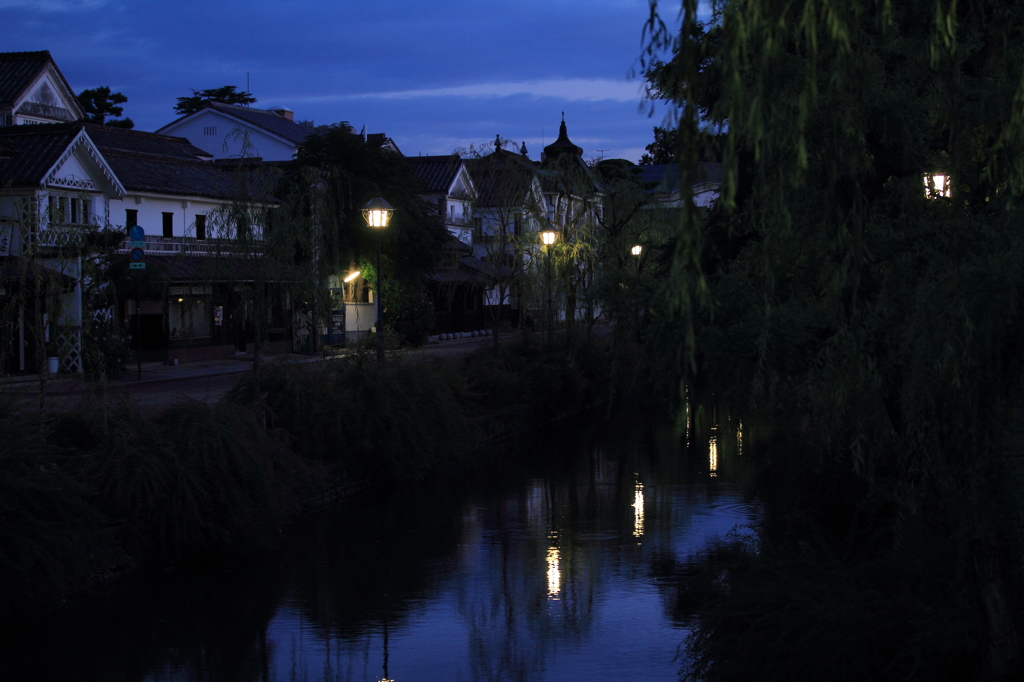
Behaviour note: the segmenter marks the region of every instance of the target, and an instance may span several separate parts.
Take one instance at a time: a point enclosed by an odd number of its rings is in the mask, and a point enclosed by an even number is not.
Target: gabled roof
[[[10,182],[13,187],[40,187],[80,133],[88,138],[86,143],[95,147],[94,152],[102,156],[101,162],[113,175],[111,182],[121,191],[228,199],[238,196],[236,177],[232,170],[197,157],[206,153],[192,146],[187,140],[157,134],[78,122],[74,123],[0,127],[0,148],[10,151],[0,155],[0,184]]]
[[[0,53],[0,107],[12,107],[38,79],[44,70],[51,67],[65,93],[70,110],[66,111],[62,108],[27,101],[22,108],[29,108],[28,114],[59,118],[70,116],[72,120],[83,115],[74,92],[53,60],[48,50],[30,52],[12,52]]]
[[[115,194],[123,196],[124,188],[94,143],[84,131],[85,123],[44,124],[0,127],[0,147],[9,150],[0,156],[0,184],[9,183],[13,187],[28,187],[37,188],[48,183],[70,155],[82,145],[95,167]]]
[[[35,80],[40,73],[53,59],[48,51],[36,51],[34,52],[12,52],[0,53],[0,106],[13,104]]]
[[[10,183],[12,187],[39,187],[43,182],[47,174],[59,160],[81,130],[80,124],[42,124],[29,126],[0,126],[0,147],[8,149],[9,156],[0,156],[0,184]]]
[[[86,129],[97,146],[103,150],[151,154],[189,160],[210,159],[209,153],[192,145],[187,139],[147,132],[110,126],[87,124]]]
[[[312,125],[304,122],[300,123],[286,119],[272,111],[216,102],[208,102],[206,107],[198,112],[184,116],[161,128],[157,132],[170,128],[181,121],[210,109],[238,120],[296,145],[304,141],[313,131]]]
[[[520,205],[527,201],[529,192],[536,178],[536,166],[526,157],[499,149],[492,153],[479,159],[473,159],[466,162],[477,193],[476,202],[477,207],[506,207]]]
[[[463,160],[457,155],[445,155],[441,156],[428,156],[406,157],[407,161],[412,165],[423,186],[424,191],[432,193],[443,193],[447,194],[454,183],[463,164]]]

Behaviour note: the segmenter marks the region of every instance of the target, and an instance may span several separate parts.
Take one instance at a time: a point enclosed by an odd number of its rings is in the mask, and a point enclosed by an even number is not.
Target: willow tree
[[[517,153],[503,149],[502,145],[514,147],[513,141],[496,136],[495,142],[455,151],[468,161],[468,166],[476,191],[472,199],[474,221],[480,226],[475,229],[474,240],[475,251],[489,265],[487,298],[490,302],[493,348],[498,349],[503,307],[519,305],[521,315],[534,287],[531,275],[535,267],[534,258],[539,251],[537,232],[539,225],[544,225],[543,208],[544,200],[536,168],[524,152]]]
[[[314,216],[320,247],[310,242],[299,251],[317,264],[321,275],[329,277],[347,272],[354,264],[382,301],[387,326],[412,343],[423,343],[432,325],[432,311],[425,293],[426,278],[442,259],[447,236],[435,208],[419,198],[420,185],[414,170],[400,154],[383,145],[383,140],[357,135],[347,123],[342,123],[321,134],[313,135],[300,145],[290,173],[300,180],[299,193],[304,192],[314,178],[317,189],[312,202],[299,202],[301,215]],[[396,208],[391,222],[379,235],[367,226],[360,210],[368,201],[379,195]],[[383,273],[378,273],[374,264],[375,240],[380,236]]]
[[[855,581],[862,579],[882,600],[851,599],[869,624],[853,632],[842,648],[827,648],[827,633],[841,631],[844,613],[805,608],[801,625],[787,629],[750,600],[706,619],[693,643],[694,676],[709,679],[812,677],[848,663],[850,672],[880,679],[966,674],[979,678],[1007,678],[1021,671],[1022,549],[1019,469],[1008,456],[1007,426],[1024,402],[1024,213],[1024,7],[1009,1],[934,2],[734,0],[714,3],[709,22],[700,23],[697,0],[684,0],[678,32],[653,9],[648,27],[651,94],[677,103],[678,156],[684,194],[692,187],[703,131],[724,132],[719,149],[726,173],[719,200],[705,227],[689,201],[678,223],[673,270],[673,304],[686,323],[682,344],[690,367],[744,408],[787,418],[813,456],[777,453],[772,465],[814,485],[788,504],[802,507],[789,525],[767,523],[766,543],[793,541]],[[881,562],[896,583],[935,585],[936,596],[867,577],[869,561]],[[762,574],[761,595],[785,582]],[[898,595],[905,608],[897,620],[890,609]],[[742,637],[742,655],[728,655]],[[969,633],[952,645],[951,632]],[[908,645],[892,648],[894,635]]]

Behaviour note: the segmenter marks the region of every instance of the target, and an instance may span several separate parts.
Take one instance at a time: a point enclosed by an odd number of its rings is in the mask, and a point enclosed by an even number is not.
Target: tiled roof
[[[229,199],[238,195],[233,174],[218,167],[208,161],[190,160],[111,150],[100,150],[114,173],[128,191],[187,196],[198,196],[221,199]]]
[[[33,186],[38,187],[43,180],[46,173],[59,159],[81,129],[81,124],[45,124],[26,126],[0,126],[0,147],[10,149],[10,156],[0,155],[0,185],[10,182],[13,187]]]
[[[462,160],[458,155],[445,155],[443,156],[428,156],[406,157],[407,161],[412,165],[423,185],[424,191],[434,193],[447,193],[456,179]]]
[[[214,102],[207,105],[214,109],[243,120],[257,127],[288,140],[296,144],[303,142],[313,131],[311,126],[288,120],[270,111],[266,110]]]
[[[11,182],[12,186],[39,186],[48,170],[53,166],[81,130],[85,130],[126,190],[137,192],[230,199],[239,195],[236,186],[236,177],[232,170],[198,158],[203,152],[184,139],[105,126],[86,124],[80,123],[0,127],[0,149],[10,149],[9,156],[0,153],[0,183]]]
[[[107,126],[89,124],[85,126],[89,136],[101,150],[105,150],[151,154],[189,160],[210,157],[209,153],[192,145],[187,139],[140,131]]]
[[[467,161],[467,165],[477,192],[476,205],[482,207],[507,207],[523,203],[526,199],[537,169],[527,157],[500,150],[482,158]]]
[[[34,52],[12,52],[0,53],[0,105],[11,105],[38,74],[52,60],[49,51],[36,51]]]

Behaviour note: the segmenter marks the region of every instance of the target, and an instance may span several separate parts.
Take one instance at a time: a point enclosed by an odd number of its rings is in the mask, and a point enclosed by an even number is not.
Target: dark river
[[[738,490],[743,460],[736,437],[705,435],[700,445],[686,445],[686,432],[669,421],[618,417],[614,424],[603,415],[560,425],[552,431],[496,450],[501,465],[481,474],[372,491],[310,515],[285,532],[284,548],[271,554],[139,575],[52,618],[1,633],[0,680],[172,681],[433,681],[676,680],[681,665],[680,646],[688,632],[686,616],[676,606],[680,572],[708,542],[750,522],[757,511]]]

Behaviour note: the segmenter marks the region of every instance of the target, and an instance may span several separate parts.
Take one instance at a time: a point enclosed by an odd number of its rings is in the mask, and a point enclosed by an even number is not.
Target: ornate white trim
[[[87,134],[85,130],[81,130],[48,172],[42,186],[53,186],[64,187],[60,180],[55,176],[63,166],[73,155],[79,147],[83,147],[98,167],[102,175],[112,187],[118,199],[123,199],[126,194],[126,190],[120,182]]]

